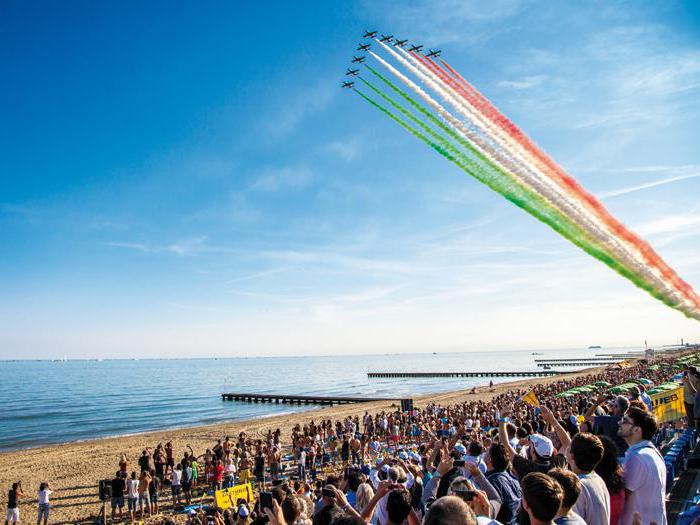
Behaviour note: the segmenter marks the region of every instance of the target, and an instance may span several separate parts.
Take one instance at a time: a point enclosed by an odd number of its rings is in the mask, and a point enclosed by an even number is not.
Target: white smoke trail
[[[453,107],[471,124],[467,127],[431,98],[421,89],[376,54],[372,54],[380,63],[401,80],[433,107],[440,107],[439,114],[455,129],[462,132],[477,149],[514,176],[522,183],[530,187],[553,204],[583,228],[591,238],[604,246],[631,270],[641,275],[652,285],[681,306],[688,306],[685,297],[645,264],[619,244],[617,237],[611,235],[592,217],[585,210],[580,208],[578,201],[567,198],[553,181],[539,172],[523,161],[522,156],[513,154],[504,144],[505,140],[500,133],[493,133],[490,125],[485,124],[479,113],[475,114],[471,107],[466,107],[461,103],[464,99],[455,92],[436,75],[413,57],[399,47],[400,52],[409,56],[409,60],[405,59],[383,42],[379,42],[391,55]],[[484,140],[484,136],[491,137],[491,140]],[[696,310],[695,315],[700,315]]]
[[[551,159],[547,162],[548,157],[527,137],[520,133],[534,151],[539,151],[544,158],[539,157],[519,141],[512,138],[510,132],[502,128],[503,122],[498,122],[488,115],[489,111],[494,112],[505,122],[511,122],[497,108],[456,72],[447,66],[453,75],[441,70],[442,74],[467,92],[475,100],[468,100],[460,94],[461,98],[486,120],[502,131],[513,146],[539,168],[548,173],[553,173],[549,177],[556,182],[563,191],[569,194],[594,216],[600,220],[602,226],[621,242],[638,258],[652,267],[655,273],[679,293],[695,312],[700,312],[700,297],[676,273],[651,247],[612,216],[605,210],[592,205],[585,197],[588,193],[581,187],[578,193],[565,181],[568,177]],[[616,229],[624,233],[619,234]],[[490,110],[484,109],[490,106]]]

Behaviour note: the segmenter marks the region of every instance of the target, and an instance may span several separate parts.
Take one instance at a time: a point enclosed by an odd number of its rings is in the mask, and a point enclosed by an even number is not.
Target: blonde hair
[[[356,500],[357,508],[358,512],[362,512],[369,503],[374,496],[374,492],[371,486],[367,483],[361,483],[358,487],[356,494]]]

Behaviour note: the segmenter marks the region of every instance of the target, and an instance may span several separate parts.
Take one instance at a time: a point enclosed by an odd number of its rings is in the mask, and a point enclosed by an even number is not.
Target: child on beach
[[[7,514],[6,516],[5,525],[9,525],[9,523],[17,524],[20,522],[19,501],[23,494],[21,486],[21,482],[14,483],[8,494]]]
[[[49,499],[50,495],[54,492],[49,488],[49,482],[41,482],[38,493],[38,512],[37,525],[40,525],[43,517],[43,521],[44,525],[48,524],[50,504]]]

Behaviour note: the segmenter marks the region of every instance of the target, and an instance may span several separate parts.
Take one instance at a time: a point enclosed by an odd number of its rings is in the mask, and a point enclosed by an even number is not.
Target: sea
[[[5,451],[99,438],[265,417],[307,410],[314,407],[225,401],[221,397],[222,392],[244,392],[305,395],[387,397],[401,398],[469,388],[488,383],[489,378],[451,378],[367,379],[368,371],[525,371],[537,369],[533,359],[593,357],[597,353],[613,353],[637,351],[641,348],[606,348],[599,349],[526,350],[455,353],[428,353],[292,357],[251,357],[183,359],[20,361],[0,361],[0,399],[0,450]],[[511,378],[494,378],[494,383],[515,380]]]

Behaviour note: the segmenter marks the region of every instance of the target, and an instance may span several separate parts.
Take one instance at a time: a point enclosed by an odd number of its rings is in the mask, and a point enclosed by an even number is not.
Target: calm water
[[[372,397],[408,397],[425,393],[464,389],[484,383],[489,379],[367,379],[366,372],[383,370],[424,371],[535,370],[533,358],[589,357],[602,350],[560,350],[543,352],[542,356],[533,356],[527,351],[353,356],[158,360],[119,360],[49,362],[26,361],[0,362],[0,397],[3,401],[0,411],[0,450],[6,450],[162,429],[209,424],[300,411],[310,407],[222,402],[220,394],[224,391],[320,395],[356,395]],[[604,352],[617,351],[607,347]]]

